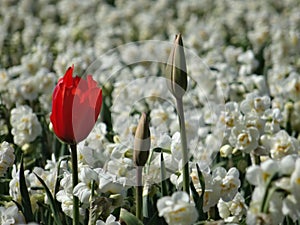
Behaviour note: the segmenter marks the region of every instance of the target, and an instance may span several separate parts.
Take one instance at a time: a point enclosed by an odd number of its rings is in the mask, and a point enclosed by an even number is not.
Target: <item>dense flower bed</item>
[[[296,0],[277,1],[271,0],[238,1],[196,0],[179,1],[165,0],[152,1],[98,0],[42,0],[1,0],[0,8],[0,224],[72,224],[74,196],[79,198],[79,224],[99,225],[136,224],[142,223],[135,217],[138,196],[135,192],[138,177],[136,165],[134,140],[139,120],[142,113],[148,117],[151,145],[147,160],[142,170],[143,180],[142,210],[143,224],[168,224],[172,225],[209,224],[297,224],[300,218],[300,139],[300,2]],[[179,33],[183,36],[188,82],[183,98],[188,154],[189,188],[187,193],[184,187],[182,128],[179,124],[176,100],[167,87],[165,66],[173,46],[174,36]],[[84,89],[80,94],[80,102],[63,116],[65,120],[51,119],[53,91],[59,79],[63,77],[69,67],[74,68],[74,76],[78,75],[92,91]],[[97,86],[102,89],[102,108],[97,98],[97,110],[102,110],[91,132],[79,130],[81,126],[92,125],[100,112],[85,112],[82,108],[92,107],[88,95],[97,89],[97,97],[101,94]],[[77,143],[78,167],[78,184],[72,188],[72,165],[70,157],[70,139]],[[73,127],[65,122],[70,112],[80,114],[80,126],[75,128],[84,135],[77,138],[75,133],[70,133],[67,140],[63,138]],[[65,131],[59,131],[63,122]]]

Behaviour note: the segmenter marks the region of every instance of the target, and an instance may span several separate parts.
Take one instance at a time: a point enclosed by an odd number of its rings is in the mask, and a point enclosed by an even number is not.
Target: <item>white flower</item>
[[[89,147],[95,149],[99,149],[99,148],[103,149],[103,145],[105,140],[106,140],[105,135],[107,134],[106,125],[105,123],[100,122],[96,124],[91,132],[88,136],[85,141],[86,141]]]
[[[252,112],[254,112],[260,115],[262,115],[270,106],[271,102],[270,97],[266,96],[261,97],[254,93],[251,93],[247,95],[245,100],[242,101],[240,107],[242,112],[245,114]]]
[[[14,151],[13,147],[7,142],[5,141],[1,143],[0,148],[0,177],[4,175],[7,171],[7,169],[13,165],[15,158]]]
[[[19,172],[21,171],[17,170],[17,169],[16,165],[13,165],[12,174],[12,178],[9,184],[9,193],[12,198],[16,201],[20,203],[22,198],[21,197],[20,187],[19,176]],[[29,171],[27,169],[24,173],[26,179],[25,179],[27,187],[30,188],[30,182],[28,178]]]
[[[300,217],[300,201],[295,199],[296,198],[292,195],[288,195],[283,201],[282,211],[284,215],[288,215],[292,218],[295,223],[297,219],[298,221]]]
[[[266,120],[266,123],[264,128],[264,132],[267,133],[273,134],[279,131],[280,129],[280,122],[282,122],[283,118],[283,117],[279,109],[277,108],[273,109],[267,109],[262,117],[262,119]]]
[[[37,117],[32,111],[32,110],[29,106],[25,105],[23,106],[19,106],[13,109],[12,108],[10,121],[12,126],[12,131],[11,131],[14,137],[14,141],[17,145],[22,146],[27,143],[34,141],[41,133],[42,129]]]
[[[95,187],[99,182],[98,175],[96,171],[92,169],[87,166],[82,166],[80,167],[79,168],[79,177],[78,175],[80,182],[75,187],[73,191],[73,194],[78,197],[81,202],[88,205],[89,204],[89,200],[91,193],[91,183],[93,180],[96,184]]]
[[[245,127],[241,125],[236,125],[231,131],[231,136],[230,134],[229,140],[230,144],[237,149],[247,153],[251,153],[250,152],[258,147],[259,131],[254,127]]]
[[[1,206],[0,207],[0,224],[3,225],[21,224],[26,224],[25,219],[21,212],[19,210],[17,206],[15,205],[13,205],[6,208]]]
[[[238,104],[235,102],[227,102],[225,106],[225,110],[221,111],[221,114],[219,119],[222,124],[226,127],[225,132],[225,138],[228,139],[230,135],[231,131],[232,128],[236,125],[237,125],[241,117],[241,115]]]
[[[243,215],[246,215],[247,205],[246,207],[245,201],[242,195],[238,192],[232,200],[228,202],[226,202],[221,199],[219,201],[217,206],[218,206],[219,213],[221,218],[223,218],[225,222],[233,222],[238,223],[240,219],[241,219]]]
[[[29,100],[31,101],[36,99],[38,96],[39,89],[38,88],[38,83],[36,77],[31,77],[31,76],[29,77],[20,77],[19,83],[18,90],[20,94],[24,99]]]
[[[229,145],[227,144],[223,146],[220,148],[220,153],[221,157],[228,157],[232,154],[233,148]]]
[[[288,96],[287,97],[295,101],[299,100],[300,98],[300,83],[299,74],[295,72],[291,72],[284,85],[285,87],[285,92],[286,92]]]
[[[229,201],[233,199],[237,192],[239,187],[240,187],[239,172],[235,167],[230,168],[227,173],[225,169],[221,167],[218,167],[216,170],[218,169],[221,172],[218,172],[218,174],[221,178],[222,176],[221,191],[221,198],[225,201]]]
[[[72,194],[67,193],[65,190],[60,190],[56,195],[56,197],[57,201],[61,202],[61,207],[63,212],[67,215],[72,218],[73,214],[73,201]]]
[[[269,205],[268,209],[268,213],[262,213],[261,211],[261,207],[263,199],[264,194],[266,190],[265,187],[259,186],[257,186],[252,194],[252,197],[249,209],[247,212],[247,224],[251,225],[255,225],[259,223],[270,225],[275,224],[280,224],[282,221],[284,217],[283,218],[282,207],[282,196],[280,193],[276,192],[272,194],[270,198],[268,203]]]
[[[45,170],[39,167],[35,167],[33,171],[36,174],[41,178],[42,178],[51,192],[53,194],[55,190],[56,181],[57,179],[57,175],[56,168],[52,170],[48,171],[49,170]],[[41,183],[40,182],[35,175],[33,176],[31,176],[31,186],[38,187],[42,187]],[[48,197],[45,193],[45,200],[44,198],[45,203],[49,203]]]
[[[151,121],[151,125],[155,127],[160,131],[168,131],[168,128],[171,122],[174,118],[175,117],[174,108],[170,106],[166,105],[165,109],[161,106],[152,110],[151,111],[150,115]]]
[[[249,50],[243,53],[238,56],[237,61],[243,65],[240,68],[239,74],[243,76],[244,75],[250,74],[256,69],[258,65],[258,61],[255,58],[254,54],[252,50]]]
[[[198,216],[198,213],[193,203],[191,203],[188,194],[184,192],[176,192],[174,193],[173,193],[172,197],[167,196],[167,197],[160,198],[157,202],[157,208],[159,212],[159,216],[163,216],[168,224],[171,225],[190,225],[197,220]]]
[[[57,192],[56,197],[57,201],[61,202],[62,211],[67,215],[72,218],[73,216],[73,194],[72,181],[71,174],[67,172],[64,172],[64,176],[62,180],[60,181],[60,185],[63,189]],[[85,215],[85,209],[81,207],[80,206],[79,211],[80,215],[83,216]]]
[[[99,191],[102,193],[121,194],[125,191],[126,178],[124,177],[118,177],[115,175],[111,174],[112,171],[106,172],[102,169],[100,168],[98,168],[94,170],[98,173],[99,179]]]
[[[117,221],[115,221],[116,219],[117,218],[112,215],[109,215],[104,223],[102,220],[98,220],[96,221],[96,225],[119,225],[121,224]]]
[[[285,130],[281,130],[273,136],[270,142],[270,149],[271,157],[275,159],[279,159],[287,155],[292,154],[297,152],[299,148],[299,144],[297,140],[289,135]]]
[[[246,177],[250,184],[258,186],[262,186],[267,182],[268,178],[272,176],[277,172],[279,171],[279,167],[278,162],[271,159],[269,159],[265,161],[259,166],[257,165],[253,165],[247,168]]]

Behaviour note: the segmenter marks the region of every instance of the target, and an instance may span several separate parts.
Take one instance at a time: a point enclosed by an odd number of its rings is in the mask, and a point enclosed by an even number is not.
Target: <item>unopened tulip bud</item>
[[[141,166],[143,167],[146,163],[149,155],[150,143],[150,133],[149,126],[146,115],[147,114],[143,113],[140,119],[135,133],[134,146],[134,150],[133,159],[136,166]]]
[[[175,40],[174,45],[169,58],[166,68],[166,72],[167,82],[168,88],[171,92],[176,98],[182,98],[187,88],[187,73],[185,56],[183,44],[181,34],[177,34]]]

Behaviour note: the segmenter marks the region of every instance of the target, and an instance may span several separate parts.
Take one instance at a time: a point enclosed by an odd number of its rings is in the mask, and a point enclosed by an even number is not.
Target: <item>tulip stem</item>
[[[136,195],[136,217],[141,221],[143,221],[143,216],[142,212],[143,204],[142,194],[143,190],[142,181],[142,171],[143,167],[141,166],[137,166],[137,174],[136,172],[137,178]]]
[[[178,117],[179,121],[180,129],[181,142],[182,148],[182,154],[183,178],[183,191],[185,191],[189,196],[189,162],[188,155],[187,140],[185,127],[185,123],[184,112],[183,107],[182,98],[176,98],[177,108]]]
[[[71,152],[72,170],[72,181],[73,191],[78,182],[78,170],[77,153],[77,145],[75,144],[70,144]],[[73,225],[79,225],[79,201],[78,197],[73,194]]]

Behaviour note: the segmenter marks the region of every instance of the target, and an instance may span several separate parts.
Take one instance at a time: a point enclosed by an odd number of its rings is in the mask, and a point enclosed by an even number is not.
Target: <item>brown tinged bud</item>
[[[136,166],[140,166],[142,167],[146,164],[149,154],[150,144],[150,132],[146,114],[142,113],[141,117],[138,124],[135,135],[134,144],[134,150],[133,159]]]
[[[166,68],[167,86],[171,93],[177,98],[182,98],[187,88],[187,73],[185,56],[183,44],[181,34],[177,34],[175,38],[174,45],[170,54]]]

